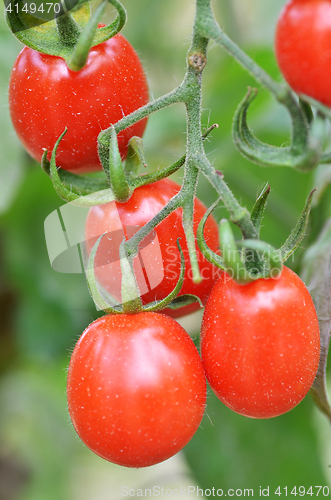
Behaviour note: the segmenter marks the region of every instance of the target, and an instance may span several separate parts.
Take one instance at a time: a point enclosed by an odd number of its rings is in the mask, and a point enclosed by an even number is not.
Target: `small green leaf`
[[[254,275],[250,274],[250,278],[255,280],[262,278],[270,278],[268,277],[276,278],[280,276],[283,266],[281,255],[279,251],[269,244],[263,241],[255,239],[247,239],[245,240],[241,240],[237,242],[237,245],[253,250],[258,253],[262,255],[265,261],[266,265],[266,269],[262,269],[262,271]]]
[[[241,253],[238,249],[232,230],[230,223],[227,219],[222,219],[219,226],[219,234],[222,256],[225,265],[225,269],[236,282],[243,284],[251,282],[253,278],[251,276],[249,272],[246,268],[244,263],[241,257]]]
[[[50,177],[54,188],[58,195],[67,202],[71,202],[78,206],[92,206],[109,202],[114,200],[114,193],[106,182],[101,179],[96,179],[86,176],[78,176],[64,170],[57,168],[56,163],[56,153],[59,145],[67,130],[66,128],[55,144],[50,163],[47,159],[47,150],[45,150],[42,157],[41,164],[44,170]]]
[[[109,160],[108,164],[103,164],[103,168],[109,183],[115,196],[115,200],[121,203],[128,201],[133,191],[130,186],[126,177],[121,158],[119,150],[117,137],[116,132],[114,126],[111,126],[111,137],[109,147]]]
[[[204,228],[207,220],[209,216],[221,201],[221,197],[211,205],[205,213],[200,222],[198,226],[196,237],[198,246],[202,254],[206,260],[214,265],[219,268],[225,270],[225,264],[221,256],[212,251],[208,246],[204,238]]]
[[[167,308],[174,310],[178,310],[182,308],[183,307],[190,305],[196,302],[199,302],[201,308],[203,306],[202,302],[200,298],[192,294],[186,294],[177,297],[169,304],[168,304]]]
[[[258,197],[255,203],[251,212],[251,219],[255,228],[256,228],[257,234],[258,236],[260,233],[261,224],[268,197],[270,193],[270,187],[269,183],[266,183]]]
[[[134,177],[138,175],[141,165],[145,167],[148,165],[146,160],[143,141],[140,137],[135,136],[130,139],[128,151],[127,156],[125,163],[125,172],[132,177]]]
[[[182,287],[185,273],[185,258],[183,252],[179,243],[179,237],[176,242],[180,253],[181,261],[181,265],[179,278],[174,289],[168,296],[161,300],[143,306],[143,310],[146,311],[155,312],[160,311],[169,306],[172,302],[176,300],[176,298]]]
[[[62,139],[67,131],[66,127],[64,131],[60,136],[56,142],[53,150],[51,159],[50,164],[50,175],[54,189],[61,198],[68,202],[76,200],[80,196],[74,190],[68,189],[66,185],[62,182],[58,174],[58,170],[56,164],[56,157],[57,149]],[[43,152],[42,165],[45,165],[45,159],[47,155],[47,150]]]
[[[134,178],[130,180],[130,185],[132,189],[136,189],[138,187],[148,185],[163,179],[169,176],[174,173],[185,164],[186,155],[183,155],[181,158],[171,165],[160,170],[156,170],[155,172],[139,176]]]
[[[233,128],[232,130],[234,143],[243,156],[256,163],[262,166],[292,166],[293,161],[290,155],[290,148],[286,147],[282,148],[271,146],[260,141],[253,135],[247,123],[247,113],[250,105],[257,95],[257,90],[249,88],[248,92],[243,100],[239,105],[235,113],[233,123]]]
[[[290,147],[275,147],[262,142],[254,136],[247,123],[247,112],[249,107],[256,95],[256,90],[249,89],[245,97],[238,107],[234,117],[232,130],[234,143],[243,156],[261,166],[274,167],[288,167],[296,169],[300,171],[307,172],[313,169],[319,164],[325,139],[325,133],[319,123],[315,124],[316,120],[313,121],[309,131],[306,116],[301,108],[291,98],[288,103],[284,101],[283,104],[287,106],[291,116],[292,122],[292,134]]]
[[[313,120],[314,119],[314,115],[311,107],[309,103],[300,98],[299,99],[299,103],[301,107],[301,108],[305,115],[308,123],[310,124]]]
[[[120,306],[114,305],[109,303],[105,301],[100,292],[95,278],[95,258],[99,244],[100,244],[101,240],[104,235],[101,235],[96,242],[93,247],[89,255],[86,273],[87,283],[89,291],[93,300],[96,305],[100,310],[104,310],[106,313],[110,313],[114,314],[123,312]]]
[[[312,197],[315,190],[313,190],[309,195],[303,210],[297,223],[295,227],[291,232],[285,243],[281,246],[279,250],[281,254],[282,260],[284,262],[293,254],[300,244],[305,235],[312,203]]]
[[[121,276],[121,294],[123,313],[128,314],[133,314],[138,313],[142,311],[142,302],[140,296],[140,292],[139,287],[136,280],[133,265],[133,255],[129,259],[125,247],[125,237],[120,245],[119,252],[120,256]]]

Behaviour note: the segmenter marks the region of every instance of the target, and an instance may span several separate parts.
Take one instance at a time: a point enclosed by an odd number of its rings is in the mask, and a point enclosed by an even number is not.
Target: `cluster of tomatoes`
[[[190,337],[174,318],[190,313],[200,307],[198,302],[177,310],[105,315],[89,325],[77,343],[72,354],[68,374],[67,392],[69,412],[75,429],[85,444],[97,454],[114,463],[130,467],[150,466],[171,457],[186,445],[200,425],[206,406],[206,378],[218,398],[234,411],[249,417],[268,418],[283,414],[299,403],[310,389],[318,368],[320,348],[318,319],[308,290],[295,273],[285,267],[277,279],[261,279],[242,286],[205,259],[197,247],[199,266],[203,279],[199,284],[193,281],[182,219],[182,209],[177,209],[158,225],[148,241],[143,241],[133,266],[143,305],[164,298],[173,290],[179,277],[181,262],[176,242],[180,238],[185,260],[185,272],[181,294],[195,294],[205,307],[202,323],[200,353]],[[59,146],[56,161],[61,168],[77,173],[101,170],[97,149],[97,136],[100,131],[146,103],[149,98],[146,79],[138,57],[129,43],[119,34],[111,39],[91,49],[86,67],[76,73],[69,70],[61,58],[45,55],[25,47],[17,58],[11,77],[9,95],[11,117],[18,135],[29,153],[39,161],[45,148],[50,152],[65,126],[69,130]],[[154,217],[181,188],[175,182],[166,179],[136,189],[129,201],[122,203],[111,202],[92,207],[86,219],[86,240],[88,253],[101,235],[108,235],[100,242],[95,259],[95,273],[100,285],[121,302],[121,274],[119,247],[124,234],[127,239]],[[304,13],[318,4],[331,8],[330,2],[292,0],[279,23],[277,46],[281,67],[286,67],[285,45],[291,48],[301,41],[293,35],[283,35],[283,26],[291,21],[298,22],[291,9],[300,8]],[[120,154],[125,159],[129,137],[143,134],[146,121],[142,121],[118,135]],[[218,252],[218,225],[210,215],[205,226],[204,236],[211,250]],[[194,232],[207,209],[200,200],[194,199]],[[311,44],[314,38],[309,36],[306,43]],[[320,81],[327,85],[327,77]]]
[[[205,410],[206,396],[206,378],[218,398],[234,411],[250,417],[267,418],[285,413],[301,401],[313,383],[319,363],[319,326],[313,302],[305,285],[293,271],[285,267],[278,279],[261,279],[244,286],[236,283],[229,275],[218,270],[205,260],[198,250],[199,262],[204,278],[200,285],[192,282],[190,262],[186,259],[184,283],[181,292],[196,294],[205,305],[201,333],[201,355],[184,329],[170,316],[187,314],[193,310],[191,305],[175,311],[169,309],[154,313],[108,315],[94,321],[85,331],[74,349],[69,366],[67,392],[70,415],[80,437],[93,451],[111,462],[132,467],[149,466],[170,457],[185,446],[198,429]],[[90,248],[100,234],[113,234],[118,211],[122,224],[143,225],[179,190],[179,186],[167,179],[137,190],[125,204],[111,203],[91,208],[86,221],[87,240]],[[140,255],[134,262],[139,289],[143,290],[148,269],[156,274],[160,269],[154,267],[159,248],[154,243],[159,242],[161,248],[163,279],[155,288],[141,294],[143,302],[164,298],[174,286],[179,275],[180,257],[175,242],[179,235],[184,242],[180,208],[174,212],[156,227],[156,235],[149,246],[146,263],[147,273],[139,273]],[[114,240],[105,238],[97,250],[95,272],[105,289],[113,295],[120,297],[121,272],[118,260],[108,258],[114,254]],[[211,248],[217,249],[218,229],[211,216],[206,225],[205,236]],[[195,227],[205,211],[201,201],[195,200]],[[184,253],[188,249],[183,242]]]

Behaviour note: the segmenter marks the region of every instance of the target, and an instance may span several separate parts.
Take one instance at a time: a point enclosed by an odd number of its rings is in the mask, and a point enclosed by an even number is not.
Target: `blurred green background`
[[[243,489],[254,488],[254,496],[259,496],[259,488],[269,488],[270,498],[279,498],[275,493],[276,487],[288,487],[288,497],[293,486],[331,485],[331,434],[327,420],[316,411],[309,396],[291,412],[275,419],[262,421],[245,418],[235,414],[220,403],[209,390],[206,415],[197,434],[181,454],[165,464],[144,470],[126,470],[103,461],[87,450],[77,437],[68,417],[65,394],[66,372],[71,350],[85,327],[99,315],[88,293],[84,276],[55,273],[50,266],[44,238],[44,219],[63,203],[54,192],[50,182],[39,166],[26,155],[15,136],[8,113],[7,88],[11,68],[21,46],[8,30],[2,13],[0,20],[0,240],[0,500],[113,500],[121,498],[121,487],[147,488],[154,484],[163,486],[197,484],[202,488]],[[208,154],[215,167],[224,173],[225,179],[239,200],[250,209],[261,187],[268,181],[272,187],[261,237],[277,247],[285,240],[298,217],[308,194],[315,182],[313,174],[305,175],[286,169],[264,169],[243,159],[236,150],[231,140],[231,123],[236,107],[254,81],[218,47],[211,43],[203,84],[203,125],[220,124],[206,144]],[[128,22],[123,32],[139,53],[149,80],[151,97],[158,97],[176,86],[183,78],[195,6],[194,0],[122,0],[128,12]],[[272,48],[274,27],[284,0],[214,0],[213,6],[217,19],[226,32],[274,77],[280,79]],[[182,106],[177,105],[151,116],[145,136],[147,158],[151,168],[166,166],[183,154],[185,146],[185,114]],[[261,88],[249,114],[250,125],[261,139],[277,145],[288,143],[289,124],[287,113]],[[202,177],[197,194],[208,206],[217,196]],[[192,336],[197,338],[200,315],[182,321]],[[303,250],[308,244],[309,236],[289,265],[296,270]],[[330,195],[326,191],[320,223],[328,215]],[[225,209],[215,211],[218,218],[226,216]],[[182,179],[180,171],[174,179]],[[110,8],[107,17],[113,16]]]

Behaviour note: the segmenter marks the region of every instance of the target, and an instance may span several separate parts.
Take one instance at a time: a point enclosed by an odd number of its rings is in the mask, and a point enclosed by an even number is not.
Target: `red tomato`
[[[331,0],[290,0],[284,7],[278,20],[276,32],[275,45],[277,61],[284,77],[293,90],[299,94],[305,94],[327,105],[331,106],[331,27],[331,23],[327,20],[331,19]]]
[[[222,402],[236,412],[249,417],[262,418],[274,417],[289,411],[301,401],[312,386],[319,364],[320,348],[319,325],[313,302],[305,285],[293,271],[284,267],[279,279],[261,279],[246,285],[240,285],[228,277],[219,280],[213,289],[205,309],[201,334],[201,354],[207,378],[213,390]]]
[[[44,147],[49,150],[48,160],[57,139],[67,126],[68,130],[59,146],[57,156],[57,166],[76,173],[100,170],[102,168],[97,154],[97,137],[100,132],[148,102],[148,89],[144,72],[138,57],[132,46],[120,33],[107,41],[94,47],[90,51],[86,66],[79,72],[69,70],[63,58],[42,54],[25,46],[16,59],[10,79],[9,88],[9,103],[11,119],[19,138],[30,155],[40,162]],[[119,147],[122,158],[126,156],[129,139],[133,136],[142,136],[146,125],[146,119],[119,133]]]
[[[124,236],[128,239],[159,212],[174,195],[180,190],[180,186],[168,178],[152,184],[136,189],[128,202],[124,203],[117,203],[113,202],[91,208],[87,216],[85,233],[88,254],[99,236],[108,233],[101,241],[96,255],[95,266],[95,274],[100,284],[114,297],[121,302],[121,273],[119,257],[119,246]],[[186,265],[185,270],[184,283],[179,295],[190,293],[197,296],[205,303],[214,284],[219,275],[219,270],[207,261],[198,250],[198,255],[201,275],[204,279],[198,284],[193,283],[186,241],[182,223],[182,209],[178,209],[161,222],[149,236],[144,239],[140,245],[140,251],[134,262],[135,275],[140,291],[143,303],[147,303],[164,298],[173,290],[178,280],[180,272],[180,256],[176,242],[178,237],[185,256]],[[205,231],[205,237],[211,249],[216,252],[218,248],[218,225],[211,215],[206,222]],[[206,207],[197,199],[195,199],[194,211],[194,230],[196,234],[198,224],[206,211]],[[180,310],[169,312],[172,317],[179,317],[200,308],[197,302]]]
[[[160,462],[174,455],[186,445],[198,429],[204,412],[206,399],[206,382],[200,357],[194,343],[182,327],[174,320],[164,315],[153,313],[142,313],[135,315],[108,315],[94,321],[85,331],[79,340],[71,357],[68,374],[67,393],[69,412],[74,426],[82,441],[99,456],[114,463],[129,467],[146,467]]]

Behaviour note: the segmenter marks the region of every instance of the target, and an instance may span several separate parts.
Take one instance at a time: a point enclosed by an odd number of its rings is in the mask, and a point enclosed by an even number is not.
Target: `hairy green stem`
[[[117,133],[159,109],[177,102],[182,102],[186,105],[187,123],[187,147],[183,181],[181,191],[150,221],[133,236],[126,244],[128,255],[138,253],[138,246],[142,239],[166,217],[173,211],[181,207],[183,208],[183,225],[187,241],[191,265],[196,281],[201,280],[196,251],[195,236],[193,232],[193,201],[200,171],[204,174],[220,196],[230,214],[230,220],[239,226],[245,238],[257,238],[257,232],[250,218],[249,212],[239,204],[226,184],[206,158],[201,133],[201,87],[202,73],[207,61],[207,53],[208,37],[203,33],[201,28],[206,20],[206,14],[211,13],[210,6],[210,0],[197,0],[197,8],[192,41],[187,57],[188,65],[186,74],[182,83],[172,92],[150,103],[119,121],[115,126]],[[106,144],[109,139],[109,129],[100,133],[99,140]]]

